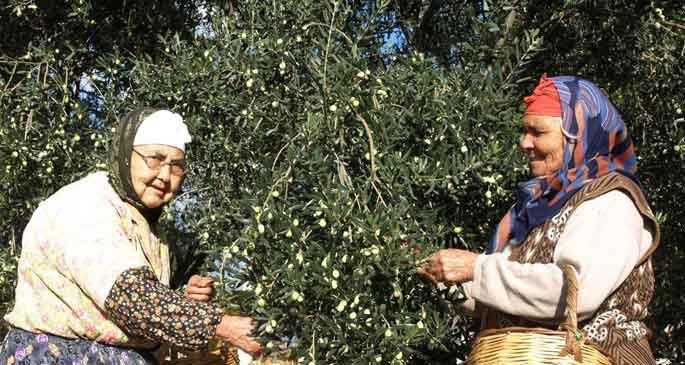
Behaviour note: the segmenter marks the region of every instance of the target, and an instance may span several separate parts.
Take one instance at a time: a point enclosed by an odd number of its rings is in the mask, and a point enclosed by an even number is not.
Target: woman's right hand
[[[251,318],[247,317],[224,315],[221,321],[217,327],[216,334],[217,338],[239,348],[244,351],[251,354],[257,354],[262,351],[262,346],[250,336],[254,330],[254,322]]]
[[[449,285],[457,283],[462,283],[472,281],[474,277],[475,265],[478,254],[466,250],[456,249],[442,249],[435,253],[424,261],[416,270],[419,275],[428,279],[434,283],[442,282]]]

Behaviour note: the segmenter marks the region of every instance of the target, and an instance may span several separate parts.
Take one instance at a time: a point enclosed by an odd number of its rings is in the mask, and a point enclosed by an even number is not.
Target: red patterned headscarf
[[[530,96],[525,97],[523,100],[526,105],[525,115],[534,115],[558,117],[562,116],[560,97],[552,79],[548,79],[546,74],[543,74],[538,85]]]

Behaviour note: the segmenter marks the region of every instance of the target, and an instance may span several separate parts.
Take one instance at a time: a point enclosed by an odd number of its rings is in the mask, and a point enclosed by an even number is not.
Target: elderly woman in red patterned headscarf
[[[462,306],[483,318],[483,330],[513,326],[537,327],[556,322],[562,317],[564,277],[561,267],[570,263],[578,278],[578,314],[582,331],[586,339],[609,355],[614,364],[655,364],[648,340],[650,332],[645,323],[654,288],[651,256],[659,242],[659,227],[640,187],[633,145],[620,115],[602,90],[589,81],[573,76],[547,78],[544,74],[533,94],[523,99],[526,105],[519,147],[528,159],[533,178],[520,185],[516,203],[501,220],[494,233],[486,254],[479,254],[459,249],[443,249],[431,256],[417,272],[435,282],[463,283],[468,299]]]

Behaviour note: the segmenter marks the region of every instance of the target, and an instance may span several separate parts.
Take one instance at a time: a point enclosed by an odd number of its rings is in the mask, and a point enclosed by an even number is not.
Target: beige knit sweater
[[[465,312],[474,312],[475,300],[506,313],[531,319],[546,320],[554,317],[561,299],[563,279],[561,265],[568,263],[575,268],[579,281],[578,308],[579,320],[590,318],[606,298],[625,280],[640,258],[650,247],[652,240],[650,232],[644,227],[643,218],[629,197],[617,189],[581,204],[569,219],[556,247],[552,264],[522,264],[508,260],[509,252],[478,256],[476,263],[473,281],[464,284],[468,300],[462,305]]]

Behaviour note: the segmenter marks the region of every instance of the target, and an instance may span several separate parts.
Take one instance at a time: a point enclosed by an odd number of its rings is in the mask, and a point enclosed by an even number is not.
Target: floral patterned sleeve
[[[171,290],[159,282],[150,267],[140,267],[126,270],[118,277],[105,302],[105,309],[110,319],[123,329],[127,333],[147,338],[154,341],[169,343],[190,350],[199,350],[207,347],[210,339],[214,337],[217,326],[221,320],[223,313],[217,308],[207,303],[189,301],[181,294]]]

